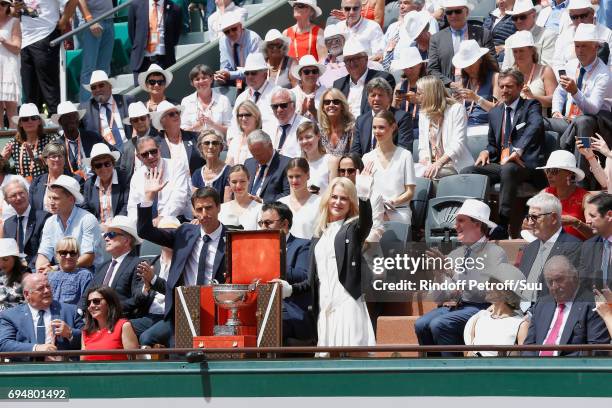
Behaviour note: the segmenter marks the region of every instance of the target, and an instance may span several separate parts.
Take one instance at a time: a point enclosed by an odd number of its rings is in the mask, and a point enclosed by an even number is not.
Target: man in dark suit
[[[481,47],[488,48],[493,56],[496,56],[491,33],[487,30],[479,26],[467,23],[469,12],[473,7],[465,0],[456,0],[454,1],[447,1],[444,9],[449,25],[450,26],[433,35],[430,40],[428,56],[429,60],[428,65],[428,74],[437,76],[444,82],[445,86],[449,86],[461,72],[452,66],[452,58],[459,49],[459,44],[465,40],[476,40]]]
[[[152,126],[151,118],[148,110],[142,101],[138,101],[130,104],[128,108],[128,117],[123,119],[124,124],[131,127],[132,133],[128,138],[128,142],[123,145],[123,150],[119,162],[119,168],[127,177],[128,185],[134,172],[135,164],[137,159],[136,154],[136,143],[139,138],[145,136],[155,137],[159,136],[159,132]]]
[[[370,151],[376,146],[376,140],[372,132],[373,116],[379,112],[388,110],[393,113],[398,127],[397,131],[394,137],[394,143],[412,152],[413,139],[412,124],[411,116],[404,111],[391,107],[393,90],[387,81],[380,77],[372,79],[366,86],[366,91],[368,103],[371,110],[366,112],[357,118],[355,126],[355,132],[351,147],[351,152],[357,153],[361,156]]]
[[[369,108],[365,87],[369,81],[376,77],[381,77],[387,81],[393,90],[395,86],[395,80],[393,76],[387,72],[369,69],[368,66],[368,52],[358,40],[353,39],[346,42],[343,49],[344,63],[349,74],[334,81],[333,87],[340,90],[347,98],[352,113],[355,118],[366,112]]]
[[[159,0],[152,2],[157,7],[151,10],[149,0],[136,0],[129,6],[128,17],[128,31],[132,46],[130,57],[130,66],[134,74],[134,86],[138,85],[137,79],[138,73],[146,71],[153,62],[165,69],[173,65],[176,61],[174,48],[178,43],[182,28],[182,14],[179,6],[168,0]],[[152,17],[156,17],[158,23],[151,28]]]
[[[96,272],[88,287],[108,286],[114,289],[119,296],[124,317],[137,317],[141,304],[145,298],[142,292],[143,283],[135,271],[141,261],[139,257],[134,255],[134,247],[142,243],[136,231],[135,222],[124,216],[115,216],[107,227],[104,235],[105,251],[110,257]],[[84,296],[81,301],[81,307],[85,307],[86,299]]]
[[[286,268],[284,280],[278,280],[282,286],[283,308],[283,343],[288,346],[287,339],[296,339],[312,342],[315,336],[313,323],[308,311],[311,301],[311,295],[309,291],[293,295],[291,285],[300,283],[308,280],[309,262],[310,240],[297,238],[289,233],[292,225],[293,214],[287,205],[277,201],[272,203],[265,204],[262,208],[261,218],[258,223],[261,229],[274,230],[281,230],[286,236]]]
[[[582,285],[590,289],[594,286],[601,290],[606,287],[612,288],[612,257],[611,252],[612,242],[612,195],[608,193],[603,192],[589,199],[586,205],[586,219],[587,223],[597,235],[583,243],[579,271],[582,281]]]
[[[3,232],[5,238],[13,238],[17,241],[20,253],[26,254],[26,258],[29,263],[33,264],[37,254],[44,224],[50,214],[44,211],[34,211],[29,204],[29,199],[27,187],[22,180],[15,179],[8,182],[3,188],[3,193],[5,201],[15,210],[16,214],[4,221]]]
[[[522,296],[533,303],[541,297],[549,294],[542,271],[547,260],[556,255],[565,255],[577,268],[579,261],[582,241],[564,231],[561,220],[562,206],[560,200],[552,194],[542,192],[528,200],[529,213],[526,217],[528,225],[532,232],[538,239],[528,244],[523,251],[519,268],[527,278],[527,283],[540,283],[542,290],[524,290]]]
[[[123,143],[126,142],[131,133],[131,127],[123,125],[123,119],[128,115],[128,106],[133,100],[131,96],[116,94],[112,94],[113,80],[108,78],[107,74],[103,71],[93,71],[89,84],[82,85],[92,93],[92,98],[88,101],[79,105],[79,108],[85,110],[85,114],[82,120],[82,126],[85,130],[100,134],[106,142],[121,151]]]
[[[474,165],[463,169],[461,173],[483,174],[488,176],[491,184],[501,183],[499,217],[499,228],[496,232],[499,240],[508,236],[508,226],[514,200],[521,182],[526,181],[539,183],[545,180],[540,170],[535,170],[543,161],[544,130],[540,103],[534,99],[526,100],[519,96],[525,79],[519,70],[509,69],[499,73],[498,81],[503,103],[498,105],[489,112],[489,127],[487,148],[480,153]]]
[[[141,237],[164,247],[173,248],[173,255],[171,265],[166,282],[166,288],[164,320],[158,322],[150,328],[147,341],[145,345],[161,344],[172,345],[174,328],[174,289],[179,286],[197,286],[209,284],[214,280],[220,283],[225,282],[226,263],[225,254],[225,240],[226,228],[219,222],[218,217],[220,210],[220,196],[213,188],[207,187],[196,190],[191,197],[194,218],[198,220],[199,225],[189,224],[182,224],[177,230],[165,230],[154,227],[152,221],[152,207],[155,196],[164,186],[158,174],[145,180],[145,196],[143,202],[138,205],[138,233]]]
[[[247,141],[248,147],[253,157],[246,160],[245,165],[250,175],[249,186],[249,193],[254,196],[260,197],[264,202],[273,202],[282,197],[289,195],[290,189],[286,174],[286,167],[290,160],[288,157],[281,155],[274,150],[270,136],[261,130],[255,130],[249,134]]]
[[[567,258],[560,254],[549,259],[544,267],[544,276],[550,295],[543,297],[534,305],[528,333],[524,344],[553,345],[580,344],[610,344],[610,337],[604,322],[594,309],[595,305],[592,294],[588,291],[579,288],[578,271]],[[523,352],[524,355],[538,355],[542,356],[565,355],[580,355],[582,352],[563,352],[541,351],[539,352]]]
[[[78,312],[76,306],[53,301],[51,287],[45,274],[26,274],[22,282],[23,292],[26,303],[3,311],[0,315],[0,352],[21,352],[69,350],[79,350],[81,345],[81,329],[83,325],[82,318]]]

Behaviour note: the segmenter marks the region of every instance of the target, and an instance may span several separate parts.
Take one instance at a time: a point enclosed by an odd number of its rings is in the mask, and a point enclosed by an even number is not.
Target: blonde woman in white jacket
[[[465,107],[450,97],[441,80],[433,76],[421,77],[417,82],[417,98],[420,104],[419,127],[419,161],[425,168],[423,177],[435,180],[451,175],[457,174],[465,167],[471,166],[474,162],[467,145],[467,117]]]

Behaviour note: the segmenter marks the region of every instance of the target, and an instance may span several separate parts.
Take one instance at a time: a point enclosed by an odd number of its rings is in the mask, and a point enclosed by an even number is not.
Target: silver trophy
[[[217,325],[214,329],[214,335],[218,336],[229,335],[237,335],[237,327],[243,325],[238,317],[238,309],[251,305],[256,298],[256,291],[258,280],[250,284],[213,284],[213,297],[215,302],[219,307],[230,311],[230,315],[225,325]]]

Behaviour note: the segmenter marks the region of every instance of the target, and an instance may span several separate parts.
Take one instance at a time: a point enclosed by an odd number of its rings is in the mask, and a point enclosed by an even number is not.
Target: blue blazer
[[[205,164],[205,161],[200,154],[197,147],[197,133],[188,131],[181,130],[181,134],[183,142],[187,155],[189,167],[190,175]],[[160,150],[162,158],[170,159],[171,158],[169,146],[165,138],[165,133],[162,131],[160,135],[156,137],[160,144]],[[220,195],[224,195],[222,191]]]
[[[276,201],[280,198],[289,195],[290,189],[286,173],[286,167],[291,159],[276,152],[275,152],[270,164],[267,175],[262,186],[260,196],[264,202],[272,202]],[[249,185],[249,191],[250,191],[257,175],[258,162],[253,158],[248,158],[244,164],[248,171],[250,176]]]
[[[311,301],[311,294],[309,290],[301,293],[296,293],[289,297],[283,300],[283,338],[292,337],[302,339],[310,339],[314,337],[314,327],[311,317],[308,312]],[[290,284],[300,283],[308,280],[310,240],[302,239],[289,235],[286,244],[286,274],[285,279]]]
[[[159,229],[153,226],[152,221],[152,207],[142,207],[138,205],[138,235],[142,238],[162,246],[174,249],[171,265],[166,283],[165,312],[165,320],[174,319],[174,289],[179,286],[183,286],[184,282],[184,272],[189,259],[191,256],[200,233],[201,226],[189,224],[182,224],[178,229],[174,230]],[[226,263],[225,255],[226,249],[226,227],[222,226],[221,237],[217,249],[213,269],[213,278],[221,283],[225,283]]]
[[[31,313],[27,304],[23,304],[4,310],[0,315],[0,352],[31,352],[36,342],[36,333]],[[83,325],[82,317],[77,313],[77,306],[53,301],[50,308],[52,319],[60,319],[70,326],[73,332],[73,337],[71,341],[59,336],[55,342],[59,350],[80,349],[81,345],[81,329]]]
[[[583,287],[590,289],[593,285],[600,289],[601,289],[605,286],[612,288],[612,264],[608,264],[608,277],[607,282],[603,282],[602,258],[604,247],[604,243],[603,239],[599,234],[582,243],[582,249],[579,266],[579,271]]]
[[[35,177],[30,185],[29,192],[29,200],[32,210],[37,211],[44,211],[44,197],[47,185],[48,179],[48,172]],[[64,169],[64,174],[71,177],[75,178],[79,183],[82,189],[84,181],[80,176],[76,174],[72,174],[68,169]]]
[[[44,211],[35,211],[31,209],[28,219],[24,241],[24,252],[27,256],[28,261],[34,261],[37,253],[44,225],[46,220],[51,214]],[[17,234],[17,216],[15,215],[5,220],[3,229],[4,237],[9,238],[16,238]]]
[[[610,344],[610,336],[604,322],[594,310],[595,305],[592,299],[592,295],[588,291],[580,290],[573,303],[559,341],[559,345],[582,344]],[[525,345],[534,344],[542,345],[550,328],[557,304],[552,296],[545,296],[537,301],[533,308],[533,315],[531,319],[527,336],[524,343]],[[563,352],[559,355],[581,355],[581,352]],[[538,352],[523,352],[523,355],[538,355]]]
[[[371,69],[368,69],[367,74],[365,80],[365,85],[372,79],[376,77],[380,77],[384,79],[388,82],[392,89],[396,88],[395,87],[395,78],[390,74],[384,71],[380,71]],[[333,87],[339,90],[348,98],[349,93],[350,89],[350,75],[347,75],[338,79],[333,83]],[[360,113],[363,114],[369,110],[369,106],[367,98],[367,93],[364,86],[361,101],[361,109]]]
[[[112,184],[111,196],[113,216],[120,215],[127,215],[127,207],[129,195],[129,181],[125,173],[121,170],[117,170],[118,180],[118,184]],[[81,207],[91,213],[100,221],[100,204],[99,189],[95,184],[98,176],[94,175],[85,182],[83,190],[84,202]]]
[[[79,105],[79,109],[84,109],[87,111],[81,121],[83,129],[102,135],[102,129],[100,128],[99,105],[92,97],[90,100]],[[128,117],[128,107],[130,103],[134,102],[134,100],[131,96],[118,94],[113,94],[112,96],[116,103],[119,112],[122,119]],[[132,133],[131,125],[123,125],[127,140],[131,137]]]
[[[357,118],[355,125],[355,132],[350,151],[355,152],[362,156],[371,150],[373,117],[371,109]],[[394,136],[394,143],[412,152],[414,136],[413,133],[413,126],[411,116],[405,111],[390,107],[389,111],[393,113],[398,126],[398,131]]]

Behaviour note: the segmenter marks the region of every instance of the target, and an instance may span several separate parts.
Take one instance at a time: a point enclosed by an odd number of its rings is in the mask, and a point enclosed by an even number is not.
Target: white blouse
[[[231,202],[222,203],[219,215],[219,221],[225,225],[231,225],[236,226],[241,225],[246,230],[257,230],[257,222],[262,205],[262,204],[253,200],[246,209],[240,208],[235,200],[229,201]],[[243,212],[239,213],[240,209]]]
[[[320,188],[319,193],[320,196],[325,192],[329,184],[329,162],[331,155],[325,153],[322,157],[315,161],[308,161],[309,166],[309,170],[310,177],[308,181],[308,186],[316,186]]]
[[[290,196],[285,196],[277,200],[289,206],[293,214],[293,220],[290,232],[294,237],[311,240],[312,238],[319,215],[319,209],[321,197],[319,195],[311,194],[309,198],[304,205],[299,208],[299,210],[292,208],[291,203]]]
[[[253,157],[248,147],[247,140],[242,134],[238,136],[233,138],[229,143],[226,161],[229,165],[243,164],[247,159]]]
[[[181,128],[185,130],[192,130],[192,128],[197,121],[199,116],[204,115],[208,116],[215,122],[227,127],[229,126],[232,118],[232,107],[228,98],[217,90],[213,88],[211,102],[207,108],[203,109],[199,102],[196,92],[183,98],[181,104],[183,108],[181,115]],[[195,131],[201,131],[210,127],[205,123],[201,129],[195,129]]]

